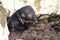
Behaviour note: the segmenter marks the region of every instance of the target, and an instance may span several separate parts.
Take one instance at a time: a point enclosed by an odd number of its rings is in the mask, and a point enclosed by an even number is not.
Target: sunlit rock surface
[[[9,32],[7,25],[7,20],[8,14],[6,10],[0,5],[0,40],[8,40]]]
[[[60,0],[1,0],[3,4],[3,5],[5,8],[10,10],[11,11],[10,16],[14,13],[12,12],[14,12],[18,9],[24,6],[28,5],[32,6],[35,11],[35,13],[38,17],[40,14],[48,14],[55,13],[59,14],[60,12]]]

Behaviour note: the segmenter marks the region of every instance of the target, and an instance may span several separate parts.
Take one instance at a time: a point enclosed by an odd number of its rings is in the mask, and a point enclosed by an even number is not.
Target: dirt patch
[[[44,19],[39,21],[39,23],[36,26],[32,26],[28,29],[22,32],[11,32],[10,36],[9,37],[10,40],[60,40],[60,28],[59,29],[60,25],[59,24],[60,21],[59,21],[60,19],[56,21],[54,20],[54,21],[51,20],[51,22],[48,22],[48,19]],[[57,19],[57,18],[53,18],[53,19]],[[57,25],[54,25],[54,24],[57,24]],[[52,27],[53,25],[54,27]],[[57,25],[58,25],[58,26]]]

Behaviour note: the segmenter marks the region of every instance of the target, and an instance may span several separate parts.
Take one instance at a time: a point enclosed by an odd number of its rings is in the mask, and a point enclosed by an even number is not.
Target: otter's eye
[[[24,18],[26,17],[25,14],[21,14],[21,17]]]
[[[27,16],[30,18],[32,18],[32,15],[30,14]]]

